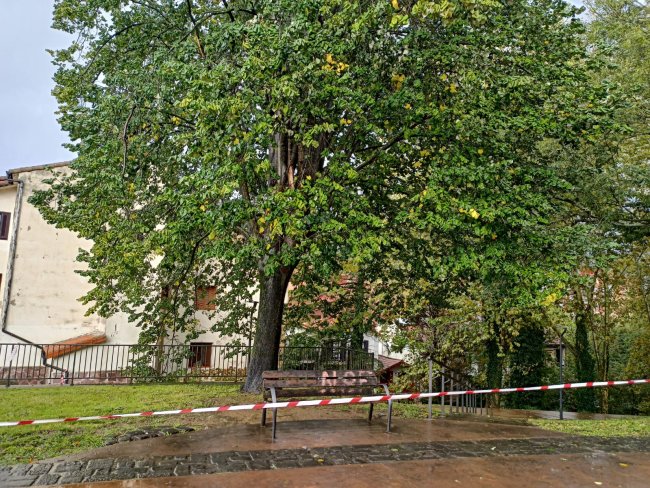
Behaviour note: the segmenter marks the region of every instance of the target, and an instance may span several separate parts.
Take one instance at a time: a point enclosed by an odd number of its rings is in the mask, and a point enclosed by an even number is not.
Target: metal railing
[[[188,382],[193,381],[210,381],[228,383],[238,383],[245,379],[251,349],[247,346],[232,346],[197,344],[171,345],[131,345],[21,344],[1,343],[0,348],[0,383],[5,385],[74,384],[125,383],[164,381]],[[340,347],[280,347],[278,369],[375,369],[376,361],[372,353]],[[43,365],[43,351],[47,351],[48,365]]]

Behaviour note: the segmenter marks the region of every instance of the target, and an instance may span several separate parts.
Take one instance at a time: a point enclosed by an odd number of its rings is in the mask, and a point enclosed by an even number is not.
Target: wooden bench
[[[376,389],[381,387],[386,395],[390,394],[387,385],[380,384],[374,372],[367,370],[316,371],[312,370],[287,370],[285,371],[264,371],[263,376],[263,393],[265,402],[269,401],[276,402],[280,399],[292,399],[316,397],[353,396],[372,396],[377,395]],[[276,439],[277,408],[273,408],[272,439]],[[391,431],[392,401],[388,401],[387,433]],[[374,403],[369,403],[368,423],[372,421]],[[267,409],[262,409],[262,426],[266,425],[266,417]]]

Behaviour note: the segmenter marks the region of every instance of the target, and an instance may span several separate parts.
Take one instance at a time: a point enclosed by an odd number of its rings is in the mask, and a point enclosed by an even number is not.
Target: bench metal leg
[[[264,426],[266,426],[266,423],[267,409],[262,409],[261,425]]]
[[[368,419],[368,423],[371,423],[373,414],[374,403],[370,403],[369,406],[369,412]]]
[[[275,440],[276,438],[276,433],[277,413],[277,409],[273,409],[272,431],[272,440]]]
[[[387,424],[387,428],[386,432],[390,433],[391,432],[392,412],[392,400],[388,400],[388,405]],[[390,392],[387,385],[383,384],[380,384],[383,388],[386,395],[390,395]]]
[[[276,440],[276,434],[277,412],[277,408],[273,408],[272,425],[272,440]],[[276,392],[274,387],[271,387],[271,392],[272,400],[275,404],[277,401]]]

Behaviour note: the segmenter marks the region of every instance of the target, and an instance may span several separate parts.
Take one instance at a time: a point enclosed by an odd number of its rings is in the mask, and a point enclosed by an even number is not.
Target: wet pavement
[[[247,424],[110,446],[79,455],[32,464],[0,468],[1,487],[100,483],[96,487],[209,486],[241,486],[249,482],[260,486],[368,486],[380,483],[385,486],[406,486],[459,483],[480,486],[600,486],[647,486],[650,478],[650,437],[624,438],[573,437],[526,426],[438,419],[431,421],[397,419],[393,433],[386,434],[380,421],[370,425],[361,420],[280,422],[277,442],[270,441],[270,429]]]
[[[391,488],[414,487],[479,487],[492,488],[585,487],[594,488],[601,487],[647,488],[650,477],[650,465],[647,453],[623,454],[596,453],[592,454],[557,456],[527,456],[500,458],[442,459],[422,461],[389,462],[378,464],[367,464],[244,472],[174,478],[141,479],[93,484],[91,488],[150,488],[159,487],[182,488],[238,488],[245,486],[272,488],[303,487],[318,488],[344,487],[367,488],[386,487]],[[69,485],[69,488],[79,488],[86,485]]]
[[[279,420],[276,440],[271,442],[270,427],[262,427],[258,424],[241,424],[220,428],[108,446],[78,454],[54,459],[47,461],[78,460],[123,457],[140,457],[144,451],[152,456],[182,455],[226,451],[276,450],[309,447],[321,447],[400,443],[524,438],[533,437],[559,437],[563,435],[534,427],[501,423],[439,419],[433,421],[394,419],[392,433],[386,433],[384,418],[378,418],[369,425],[363,419],[343,419],[286,421]]]

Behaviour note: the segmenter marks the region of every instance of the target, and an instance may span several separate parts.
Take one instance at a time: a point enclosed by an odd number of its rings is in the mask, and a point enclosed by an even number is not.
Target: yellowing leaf
[[[215,231],[211,231],[208,237],[210,241],[211,240],[215,240],[216,236],[216,235]]]
[[[446,81],[448,78],[447,74],[444,74],[444,73],[439,77],[442,81]]]
[[[477,151],[479,155],[483,155],[484,151],[482,148],[479,148],[478,151]]]
[[[545,297],[546,298],[542,301],[542,305],[546,306],[550,306],[552,304],[556,301],[557,301],[558,297],[556,293],[552,293]]]
[[[391,4],[392,6],[395,10],[399,10],[400,7],[399,6],[398,0],[391,0]]]
[[[473,208],[471,208],[468,213],[469,213],[470,216],[475,219],[478,219],[480,216],[479,212],[478,212]]]
[[[406,77],[405,76],[404,74],[393,74],[391,78],[391,80],[393,83],[394,87],[396,90],[400,90]]]
[[[204,213],[206,211],[206,207],[205,205],[201,205],[200,208]]]
[[[453,83],[449,86],[450,93],[456,93],[458,88],[457,84]]]
[[[263,226],[262,228],[261,225],[258,230],[259,233],[262,234],[263,234],[265,230]]]
[[[327,53],[325,57],[327,63],[331,64],[335,63],[334,62],[332,55],[333,54]]]
[[[343,118],[340,119],[340,124],[343,125],[350,125],[352,122],[352,120]]]

